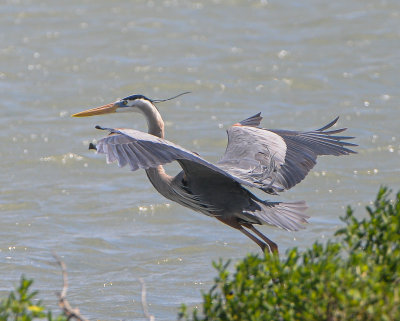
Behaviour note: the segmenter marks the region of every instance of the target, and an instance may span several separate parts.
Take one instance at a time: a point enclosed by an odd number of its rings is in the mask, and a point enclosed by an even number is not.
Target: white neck
[[[159,112],[155,106],[155,105],[150,102],[150,101],[144,99],[140,99],[136,101],[135,100],[135,104],[140,111],[142,112],[145,117],[147,121],[148,127],[148,133],[161,138],[164,138],[164,123],[162,118]]]
[[[148,133],[161,138],[164,138],[164,123],[160,114],[157,108],[149,100],[140,99],[136,101],[135,100],[135,104],[142,114],[143,113],[147,121],[148,127]],[[166,174],[163,166],[160,165],[155,168],[146,169],[146,173],[150,181],[157,191],[165,197],[170,199],[171,195],[171,185],[172,177]]]

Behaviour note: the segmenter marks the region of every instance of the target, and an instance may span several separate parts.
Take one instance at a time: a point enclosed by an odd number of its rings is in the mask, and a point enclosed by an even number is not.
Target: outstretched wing
[[[275,130],[269,130],[251,126],[243,126],[240,122],[228,130],[228,143],[226,151],[222,158],[217,164],[220,168],[241,179],[259,186],[263,191],[274,194],[291,188],[303,180],[316,163],[317,155],[346,155],[355,152],[345,146],[358,146],[344,141],[353,137],[334,135],[344,131],[346,128],[326,131],[337,122],[338,117],[325,126],[316,130],[303,132],[299,131]]]
[[[205,167],[209,170],[223,175],[241,184],[253,187],[260,187],[255,184],[235,176],[202,158],[198,155],[185,149],[184,148],[169,141],[146,133],[131,129],[113,129],[96,126],[97,129],[108,130],[110,135],[98,141],[96,145],[91,144],[88,148],[96,149],[98,153],[106,154],[107,163],[117,162],[120,167],[128,165],[133,172],[140,168],[145,169],[152,168],[178,160],[183,160],[195,163]]]

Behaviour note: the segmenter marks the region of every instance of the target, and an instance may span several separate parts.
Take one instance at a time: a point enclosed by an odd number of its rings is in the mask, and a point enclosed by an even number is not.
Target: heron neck
[[[162,195],[170,200],[173,193],[173,191],[171,187],[172,185],[172,181],[173,177],[167,174],[166,173],[162,165],[160,165],[155,168],[149,168],[145,170],[148,178],[152,184],[155,189]]]
[[[148,127],[148,133],[161,138],[164,138],[164,123],[162,118],[157,108],[150,102],[146,100],[142,100],[140,104],[138,104],[138,106],[139,110],[143,113],[147,121]]]
[[[161,138],[164,138],[164,123],[162,118],[157,108],[149,101],[143,100],[141,104],[138,107],[145,117],[147,121],[148,127],[148,133]],[[171,185],[172,177],[167,174],[166,173],[162,165],[156,166],[158,167],[146,169],[146,173],[150,181],[156,190],[165,197],[170,198]]]

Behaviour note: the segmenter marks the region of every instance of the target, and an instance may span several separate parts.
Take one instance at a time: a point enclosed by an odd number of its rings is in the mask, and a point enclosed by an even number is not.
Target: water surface
[[[143,171],[132,172],[105,163],[104,158],[87,150],[88,143],[105,135],[94,129],[95,124],[146,130],[145,120],[137,115],[73,119],[70,114],[135,93],[144,94],[152,98],[167,98],[185,90],[193,93],[158,106],[165,120],[167,138],[216,162],[226,147],[225,128],[260,111],[264,117],[262,125],[267,128],[317,129],[339,115],[339,126],[349,127],[348,134],[356,136],[358,154],[347,157],[323,157],[304,182],[278,197],[260,196],[275,200],[306,200],[309,205],[310,223],[304,231],[293,233],[266,227],[261,229],[279,244],[282,253],[292,245],[304,249],[317,240],[324,241],[342,224],[339,218],[348,204],[352,205],[360,216],[364,215],[363,208],[372,201],[379,186],[384,183],[397,190],[400,186],[399,74],[400,6],[397,1],[347,1],[294,3],[290,1],[90,1],[49,1],[9,0],[2,5],[0,13],[0,155],[1,163],[0,212],[0,294],[4,294],[16,284],[21,274],[36,280],[35,286],[47,303],[56,308],[55,291],[60,290],[61,276],[50,251],[56,251],[67,264],[70,278],[69,301],[91,319],[117,320],[126,319],[143,320],[140,301],[140,277],[146,281],[150,312],[159,320],[174,320],[180,303],[196,306],[201,302],[201,290],[209,289],[215,275],[210,262],[219,258],[237,260],[251,252],[258,253],[258,247],[242,235],[214,220],[170,202],[155,192]],[[168,166],[170,172],[178,171],[178,166]]]

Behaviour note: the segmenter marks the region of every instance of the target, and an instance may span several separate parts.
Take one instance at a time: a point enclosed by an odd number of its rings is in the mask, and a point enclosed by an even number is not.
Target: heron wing
[[[239,123],[228,130],[228,145],[225,153],[217,165],[231,174],[259,186],[263,191],[274,194],[291,188],[303,180],[316,163],[317,155],[345,155],[356,152],[346,147],[358,145],[343,141],[354,137],[334,135],[347,129],[327,130],[337,122],[338,118],[318,130],[308,131],[268,130],[263,128],[244,126]]]
[[[132,172],[140,168],[145,169],[152,168],[175,161],[183,160],[192,162],[205,167],[209,170],[223,175],[241,184],[253,187],[259,187],[251,183],[229,173],[192,152],[187,150],[180,146],[169,141],[150,134],[131,129],[120,129],[104,128],[97,126],[95,127],[99,129],[107,130],[112,134],[100,140],[94,147],[98,153],[106,154],[107,163],[117,162],[119,167],[129,166]]]
[[[261,114],[261,112],[258,113],[244,120],[243,120],[236,124],[238,125],[245,126],[256,127],[260,125],[262,119]]]

